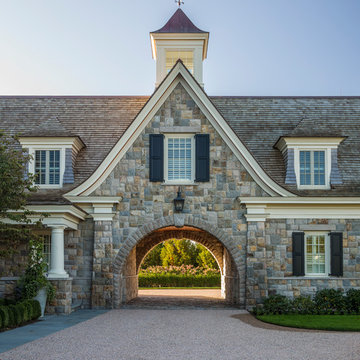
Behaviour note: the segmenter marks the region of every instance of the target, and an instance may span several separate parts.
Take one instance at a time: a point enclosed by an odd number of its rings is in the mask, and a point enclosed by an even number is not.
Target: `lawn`
[[[260,315],[256,318],[265,322],[283,326],[299,328],[312,329],[324,330],[341,331],[360,331],[360,315],[297,315],[294,314],[290,315]]]

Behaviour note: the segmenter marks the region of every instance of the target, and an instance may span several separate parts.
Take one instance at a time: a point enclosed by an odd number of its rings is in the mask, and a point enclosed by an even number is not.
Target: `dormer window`
[[[168,50],[170,51],[166,51],[166,73],[170,72],[170,71],[173,67],[179,58],[180,59],[181,59],[184,64],[189,71],[193,74],[194,74],[194,55],[193,51],[184,51],[180,50],[178,51]]]
[[[299,150],[299,168],[300,186],[316,186],[320,185],[325,186],[326,184],[325,177],[326,179],[325,161],[325,157],[326,151],[324,150],[317,151],[309,150]]]
[[[281,137],[275,145],[283,154],[286,167],[286,171],[285,184],[296,185],[299,190],[315,189],[319,190],[324,189],[330,189],[331,185],[337,185],[342,183],[341,175],[338,167],[337,158],[338,145],[346,138],[340,137]]]
[[[27,172],[35,175],[35,184],[44,189],[51,189],[60,188],[64,185],[74,183],[74,164],[77,154],[85,146],[80,138],[76,136],[62,137],[50,137],[24,136],[19,138],[19,142],[32,158],[27,167]]]
[[[35,183],[38,185],[60,185],[60,150],[35,150]]]

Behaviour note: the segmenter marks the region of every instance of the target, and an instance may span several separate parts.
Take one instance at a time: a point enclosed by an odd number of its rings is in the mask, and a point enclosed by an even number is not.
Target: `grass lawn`
[[[139,290],[161,290],[178,289],[185,289],[194,290],[211,289],[222,289],[219,287],[139,287]]]
[[[360,315],[260,315],[256,318],[265,322],[283,326],[299,328],[312,329],[324,330],[341,331],[360,331]]]

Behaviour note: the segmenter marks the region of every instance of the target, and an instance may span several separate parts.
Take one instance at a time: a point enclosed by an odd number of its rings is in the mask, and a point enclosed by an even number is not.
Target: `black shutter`
[[[293,275],[296,276],[304,276],[305,274],[305,259],[304,252],[305,254],[304,237],[304,233],[302,232],[293,232],[292,236],[293,256]]]
[[[195,137],[195,181],[200,182],[206,182],[210,180],[210,161],[209,134],[196,134]]]
[[[330,238],[331,260],[331,274],[329,275],[336,276],[342,276],[343,274],[343,234],[334,232],[335,233],[330,233]]]
[[[164,182],[164,135],[160,134],[150,134],[150,181],[155,182]]]

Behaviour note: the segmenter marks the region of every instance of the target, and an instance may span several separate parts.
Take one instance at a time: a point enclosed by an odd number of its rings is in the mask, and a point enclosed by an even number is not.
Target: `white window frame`
[[[35,152],[37,151],[50,150],[59,150],[60,152],[60,175],[59,184],[36,184],[39,188],[44,189],[53,189],[62,188],[63,184],[63,180],[65,169],[65,148],[61,147],[57,145],[37,145],[39,146],[29,147],[28,148],[29,155],[31,155],[33,159],[29,162],[29,166],[28,170],[30,174],[35,174]]]
[[[331,259],[330,253],[331,249],[330,248],[330,234],[327,232],[305,232],[304,235],[304,247],[305,247],[304,251],[305,261],[304,260],[305,266],[305,276],[310,277],[328,277],[330,273],[330,257]],[[307,262],[306,241],[308,236],[325,236],[325,272],[323,273],[308,273],[307,270]]]
[[[38,186],[43,186],[41,187],[48,186],[60,186],[61,180],[60,182],[62,165],[61,158],[62,153],[61,149],[34,149],[34,156],[33,154],[34,162],[34,175],[36,171],[36,151],[46,151],[46,155],[45,166],[46,164],[45,171],[45,179],[46,183],[45,184],[35,183]],[[59,151],[59,184],[51,184],[49,183],[50,179],[49,164],[50,166],[50,151]]]
[[[330,189],[330,184],[331,162],[331,148],[317,147],[298,147],[294,149],[294,167],[296,178],[297,185],[298,189]],[[300,151],[310,151],[312,155],[314,151],[324,151],[325,159],[325,185],[317,185],[313,184],[309,185],[300,185]]]
[[[193,134],[176,133],[174,134],[165,134],[164,143],[164,174],[165,184],[177,185],[181,185],[194,184],[195,180],[195,135]],[[191,138],[191,180],[169,180],[168,177],[168,139],[170,138]]]

